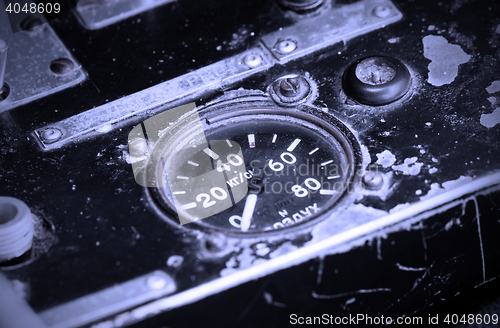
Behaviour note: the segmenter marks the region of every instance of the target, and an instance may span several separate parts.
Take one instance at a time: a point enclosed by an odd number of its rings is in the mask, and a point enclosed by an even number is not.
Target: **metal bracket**
[[[177,289],[171,277],[162,271],[155,271],[148,274],[114,286],[41,312],[39,315],[43,322],[52,328],[63,328],[79,327],[85,324],[91,323],[108,316],[113,315],[167,295],[172,293]]]
[[[86,76],[80,66],[49,25],[45,24],[38,26],[38,31],[12,33],[8,18],[3,6],[3,2],[0,1],[0,35],[9,45],[5,76],[5,81],[8,85],[10,90],[7,98],[0,102],[0,112],[13,108],[73,86],[85,80]],[[58,75],[50,70],[51,64],[55,59],[66,58],[72,65],[71,71]]]
[[[84,0],[79,2],[76,8],[75,14],[82,25],[88,29],[96,30],[126,19],[130,17],[151,9],[177,0],[155,0],[151,1],[137,0],[108,0],[102,1]]]
[[[263,37],[262,42],[265,46],[260,46],[233,57],[215,63],[195,71],[173,79],[66,119],[36,130],[34,133],[42,147],[47,150],[60,147],[85,134],[95,130],[106,131],[112,129],[111,125],[127,118],[201,91],[218,88],[241,80],[256,73],[266,70],[276,64],[282,64],[291,60],[299,58],[329,46],[386,26],[401,19],[403,14],[389,1],[385,0],[363,0],[356,3],[329,9],[320,16],[307,18],[293,26]]]

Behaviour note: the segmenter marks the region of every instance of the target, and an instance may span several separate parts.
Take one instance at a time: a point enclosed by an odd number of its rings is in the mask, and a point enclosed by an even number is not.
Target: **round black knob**
[[[407,68],[402,62],[395,58],[387,56],[372,56],[359,59],[349,66],[344,73],[343,78],[343,88],[347,96],[363,104],[377,106],[389,104],[403,97],[409,90],[411,86],[411,76]]]

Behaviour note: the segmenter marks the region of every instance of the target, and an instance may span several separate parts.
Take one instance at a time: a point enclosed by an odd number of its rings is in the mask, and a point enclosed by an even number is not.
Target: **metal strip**
[[[72,117],[36,130],[35,135],[43,148],[47,150],[60,147],[78,137],[95,130],[107,131],[112,128],[111,124],[146,111],[204,90],[219,88],[223,85],[233,83],[256,73],[266,70],[277,63],[282,64],[286,62],[306,55],[318,50],[368,32],[381,28],[402,18],[402,15],[390,1],[384,0],[363,0],[352,4],[330,9],[321,15],[316,17],[307,18],[293,26],[271,34],[262,38],[262,42],[266,47],[262,46],[249,50],[239,55],[229,58],[125,97],[92,109]],[[281,53],[275,46],[279,40],[290,41],[296,40],[295,48],[286,54]]]
[[[339,7],[333,7],[329,11],[318,17],[314,17],[313,21],[307,20],[300,21],[294,25],[263,37],[262,41],[272,54],[282,63],[301,57],[336,43],[341,42],[383,27],[386,25],[399,21],[402,17],[402,13],[389,1],[383,0],[366,0]]]
[[[199,91],[219,87],[234,80],[239,80],[256,72],[264,70],[273,65],[267,58],[261,48],[257,48],[248,51],[241,55],[224,60],[141,91],[92,109],[35,131],[36,135],[45,149],[56,148],[81,135],[102,128],[117,122],[172,101],[182,98]],[[260,57],[261,61],[256,67],[250,68],[244,64],[243,60],[247,55]],[[58,140],[51,139],[53,130],[57,132]]]
[[[177,289],[171,277],[162,271],[155,271],[151,273],[89,295],[39,313],[40,317],[45,324],[52,328],[63,328],[78,327],[85,324],[91,323],[108,316],[118,313],[172,293]]]
[[[78,3],[75,14],[83,26],[90,30],[99,29],[123,20],[143,12],[154,8],[178,0],[157,0],[153,1],[135,0],[109,0],[102,3],[95,4],[93,1],[87,1],[83,0]]]

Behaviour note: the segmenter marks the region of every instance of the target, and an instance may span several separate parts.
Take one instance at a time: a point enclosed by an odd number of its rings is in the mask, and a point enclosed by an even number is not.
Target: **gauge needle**
[[[250,193],[247,197],[241,220],[241,230],[244,232],[248,230],[251,224],[251,220],[254,212],[257,200],[257,195],[252,193]]]

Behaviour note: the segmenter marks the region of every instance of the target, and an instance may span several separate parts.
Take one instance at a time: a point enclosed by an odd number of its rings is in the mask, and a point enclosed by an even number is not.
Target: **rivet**
[[[29,32],[36,32],[40,31],[44,28],[43,21],[36,17],[30,16],[28,16],[22,21],[20,25],[23,30]]]
[[[380,18],[385,18],[389,16],[391,12],[391,8],[387,6],[381,5],[374,7],[373,14],[376,16]]]
[[[148,287],[152,290],[159,290],[165,288],[168,282],[162,277],[156,275],[150,276],[152,277],[147,278],[147,283]]]
[[[383,184],[383,176],[378,172],[373,172],[371,171],[366,173],[363,177],[363,183],[366,189],[373,190],[377,190],[381,188]]]
[[[50,142],[54,142],[61,138],[62,136],[62,131],[56,128],[49,128],[44,130],[40,133],[41,138],[45,141]]]
[[[262,63],[262,58],[260,55],[251,53],[245,56],[243,59],[244,64],[248,66],[250,68],[254,68],[258,66]]]
[[[53,60],[50,65],[50,69],[55,75],[59,76],[63,76],[71,74],[74,70],[75,70],[76,66],[73,61],[67,58],[59,58],[54,60]]]
[[[279,52],[287,54],[292,52],[297,48],[297,44],[295,41],[289,40],[283,40],[278,42],[276,48]]]

